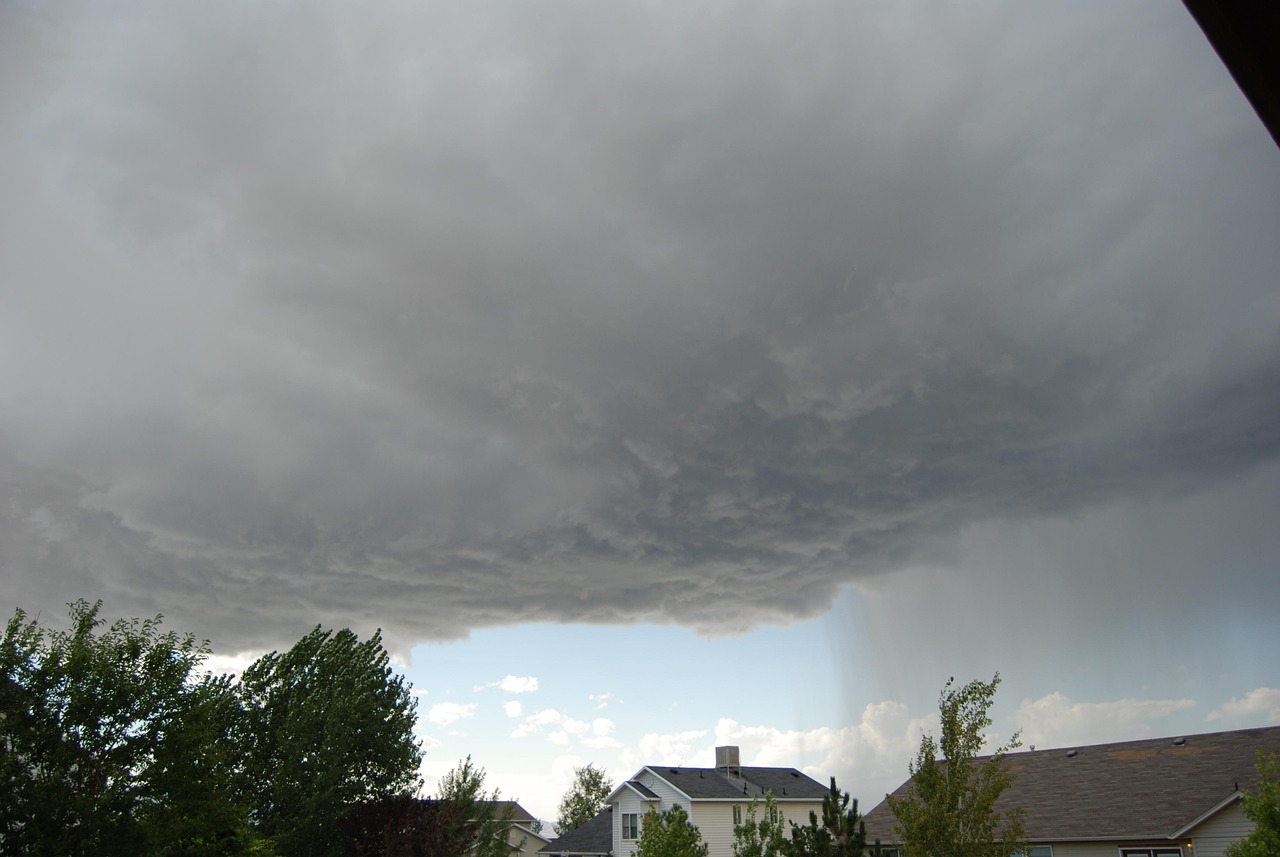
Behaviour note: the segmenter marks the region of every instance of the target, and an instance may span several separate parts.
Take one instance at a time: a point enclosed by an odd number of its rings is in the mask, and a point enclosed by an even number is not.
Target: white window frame
[[[636,841],[639,837],[639,813],[621,813],[622,833],[622,839],[625,841]],[[628,837],[628,831],[632,834]]]
[[[1129,848],[1121,847],[1119,850],[1120,857],[1183,857],[1183,849],[1179,846],[1154,846],[1142,848]]]

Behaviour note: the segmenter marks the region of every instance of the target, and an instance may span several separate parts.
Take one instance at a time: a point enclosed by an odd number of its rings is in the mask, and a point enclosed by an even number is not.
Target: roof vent
[[[1066,755],[1068,758],[1072,758],[1076,757],[1078,751],[1075,749],[1073,749],[1068,751]]]
[[[1186,737],[1179,737],[1173,741],[1173,746],[1184,746],[1186,743]]]

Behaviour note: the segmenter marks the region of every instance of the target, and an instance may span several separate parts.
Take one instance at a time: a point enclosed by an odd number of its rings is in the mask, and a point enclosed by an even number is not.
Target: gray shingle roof
[[[727,777],[713,768],[698,768],[649,766],[650,770],[690,797],[696,799],[748,799],[762,796],[771,789],[776,800],[797,799],[821,799],[830,789],[794,768],[741,767],[739,777]]]
[[[608,807],[585,823],[564,833],[556,839],[539,849],[539,853],[554,855],[564,854],[577,855],[607,855],[612,849],[612,807]]]
[[[1015,781],[996,806],[1001,811],[1017,805],[1024,807],[1027,836],[1033,841],[1065,841],[1094,838],[1168,838],[1232,796],[1237,787],[1249,788],[1256,782],[1255,752],[1280,752],[1280,726],[1186,736],[1182,739],[1162,738],[1010,754],[1007,759]],[[865,816],[869,840],[895,841],[893,816],[884,801]],[[910,780],[895,791],[895,796],[905,793]]]
[[[644,798],[652,800],[659,800],[660,796],[654,791],[637,780],[629,780],[624,784],[633,789]]]

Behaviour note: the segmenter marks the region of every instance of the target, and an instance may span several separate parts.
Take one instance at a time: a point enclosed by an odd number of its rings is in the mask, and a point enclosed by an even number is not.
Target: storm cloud
[[[1191,498],[1258,475],[1280,453],[1280,155],[1181,4],[695,4],[547,3],[231,4],[6,4],[0,11],[0,588],[12,605],[53,611],[74,597],[102,598],[128,616],[160,612],[229,648],[279,645],[314,623],[386,627],[390,640],[443,639],[483,626],[534,621],[674,622],[721,634],[823,613],[842,588],[936,561],[965,529],[1082,515],[1120,503]]]

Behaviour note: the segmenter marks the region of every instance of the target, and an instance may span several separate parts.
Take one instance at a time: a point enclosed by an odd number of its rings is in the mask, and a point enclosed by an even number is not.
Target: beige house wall
[[[740,801],[695,801],[689,819],[699,829],[703,842],[708,845],[708,857],[732,857],[734,841],[734,822],[733,807],[738,806],[745,821],[751,801],[747,799]],[[785,821],[802,825],[808,824],[810,810],[821,814],[821,800],[812,801],[778,802]],[[764,804],[762,800],[757,806],[757,819],[763,811]],[[789,839],[790,823],[785,825]]]

